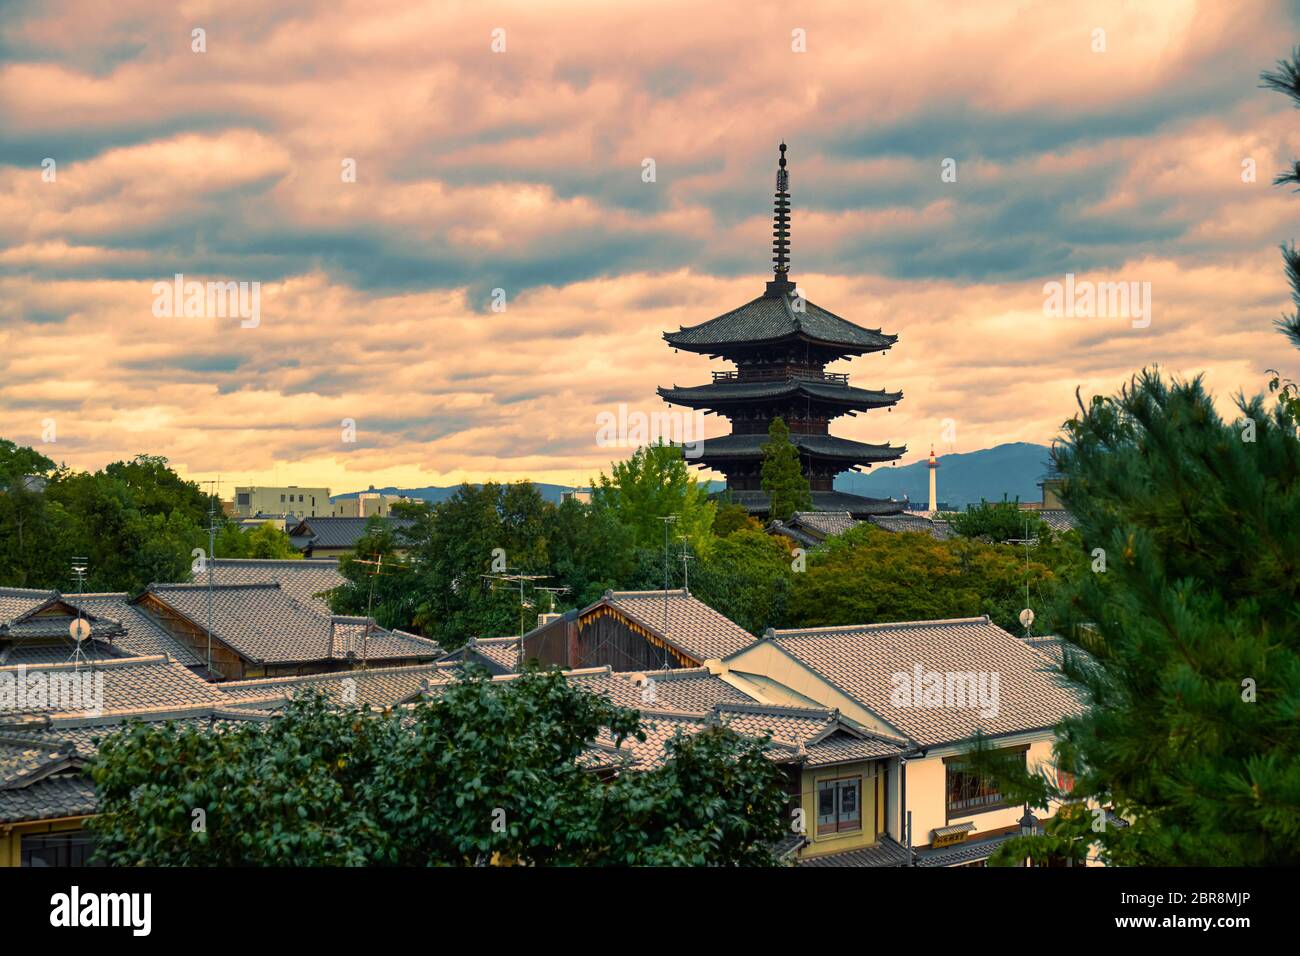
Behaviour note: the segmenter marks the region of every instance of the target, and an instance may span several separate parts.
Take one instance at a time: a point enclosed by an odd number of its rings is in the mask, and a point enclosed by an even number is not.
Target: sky
[[[1051,442],[1082,396],[1112,393],[1142,366],[1205,379],[1228,413],[1234,393],[1263,390],[1270,367],[1296,376],[1297,354],[1271,326],[1290,301],[1278,245],[1297,238],[1300,198],[1271,182],[1300,152],[1300,118],[1283,96],[1259,88],[1259,76],[1300,41],[1300,3],[1276,2],[926,2],[610,4],[300,0],[0,2],[0,435],[80,469],[143,453],[163,455],[185,476],[222,485],[293,483],[349,490],[525,479],[578,485],[631,450],[601,440],[600,417],[669,412],[654,387],[701,384],[727,364],[667,347],[661,333],[705,321],[759,296],[768,278],[776,144],[787,142],[792,198],[791,276],[810,300],[856,323],[899,335],[893,350],[833,365],[861,387],[903,390],[898,407],[834,422],[839,437],[909,446],[903,462],[1014,441]],[[1052,312],[1048,288],[1073,283],[1136,283],[1128,309]],[[178,273],[188,282],[246,283],[246,314],[164,301]],[[709,417],[707,434],[726,433],[726,421]]]

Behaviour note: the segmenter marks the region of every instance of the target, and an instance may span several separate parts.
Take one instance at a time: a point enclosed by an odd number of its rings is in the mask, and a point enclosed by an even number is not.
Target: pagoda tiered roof
[[[791,339],[832,347],[848,356],[885,350],[897,342],[897,336],[857,325],[803,298],[796,308],[797,297],[793,291],[776,292],[770,291],[756,299],[706,322],[664,334],[665,339],[672,347],[703,353],[719,354],[729,345],[771,344]]]
[[[697,408],[711,408],[738,402],[760,399],[765,400],[798,397],[862,410],[892,406],[902,399],[902,391],[869,390],[850,386],[842,381],[788,378],[767,381],[725,380],[701,386],[658,388],[657,392],[664,400],[674,404]]]
[[[693,464],[724,473],[729,493],[753,513],[766,512],[770,501],[762,491],[764,450],[772,424],[781,420],[798,455],[800,471],[809,484],[815,510],[853,513],[857,517],[897,514],[904,504],[843,494],[833,491],[834,476],[848,469],[895,461],[905,454],[906,446],[870,444],[829,435],[829,422],[843,415],[891,407],[903,398],[901,391],[873,390],[849,386],[847,374],[826,372],[826,366],[841,359],[890,349],[898,336],[855,324],[808,300],[790,278],[790,195],[785,143],[781,143],[774,197],[772,276],[761,296],[703,323],[662,334],[669,346],[735,362],[735,371],[714,372],[711,384],[657,389],[660,396],[669,403],[718,414],[731,420],[732,434],[686,443],[683,451]]]
[[[897,515],[903,512],[908,500],[877,499],[836,491],[811,491],[813,511],[847,513],[857,519],[864,519],[873,516]],[[768,494],[760,490],[731,490],[726,493],[734,504],[740,505],[753,514],[766,514],[769,510],[770,500]]]
[[[906,453],[906,446],[879,445],[860,442],[825,434],[792,434],[788,439],[802,453],[814,458],[835,459],[850,463],[865,464],[896,460]],[[698,444],[701,450],[696,458],[701,461],[731,458],[762,458],[762,446],[769,441],[766,433],[734,434],[704,439]]]

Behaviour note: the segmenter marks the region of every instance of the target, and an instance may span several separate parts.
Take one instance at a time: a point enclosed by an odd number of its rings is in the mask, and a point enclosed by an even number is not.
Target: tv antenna
[[[398,573],[410,570],[410,566],[398,563],[391,563],[384,566],[384,557],[382,553],[376,553],[374,562],[361,558],[353,558],[350,563],[354,565],[364,565],[373,567],[373,571],[365,572],[370,578],[367,603],[365,630],[363,634],[362,653],[362,668],[366,666],[368,650],[368,642],[373,624],[372,610],[375,582],[379,576],[393,576]]]
[[[525,587],[527,582],[549,579],[550,575],[526,574],[518,569],[507,568],[505,573],[489,574],[483,574],[482,577],[491,581],[493,590],[497,590],[496,583],[518,584],[518,596],[520,611],[519,637],[523,637],[525,612],[534,606],[525,596]],[[533,589],[540,589],[536,585]]]
[[[681,542],[681,550],[678,556],[683,565],[683,589],[689,592],[689,562],[696,560],[696,556],[690,553],[687,548],[688,543],[685,536],[679,536],[678,540]]]
[[[85,575],[88,568],[88,558],[80,556],[73,556],[70,563],[72,574],[78,588],[77,611],[77,618],[69,624],[69,633],[74,645],[73,653],[68,660],[74,662],[74,667],[78,670],[83,659],[82,645],[91,635],[91,625],[83,618],[82,607]]]

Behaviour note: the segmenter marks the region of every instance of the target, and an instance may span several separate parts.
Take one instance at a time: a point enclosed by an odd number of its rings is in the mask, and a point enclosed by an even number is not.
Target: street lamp
[[[1031,811],[1029,804],[1027,802],[1024,807],[1024,813],[1019,822],[1021,835],[1027,837],[1037,834],[1038,821]],[[1032,857],[1026,857],[1025,866],[1032,867]]]

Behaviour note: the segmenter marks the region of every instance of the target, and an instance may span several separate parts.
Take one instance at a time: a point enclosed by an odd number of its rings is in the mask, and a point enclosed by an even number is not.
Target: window
[[[861,776],[821,781],[817,785],[817,830],[819,834],[861,829]]]
[[[285,494],[280,494],[280,499],[281,503],[283,503],[287,500]]]
[[[945,761],[947,774],[947,811],[949,816],[958,816],[1003,807],[1006,803],[994,782],[966,768],[964,763],[959,760],[950,758]],[[1022,759],[1027,753],[1027,748],[1021,751]]]
[[[82,867],[91,865],[89,861],[94,849],[94,834],[81,830],[57,833],[24,835],[21,840],[21,865],[27,867]]]

